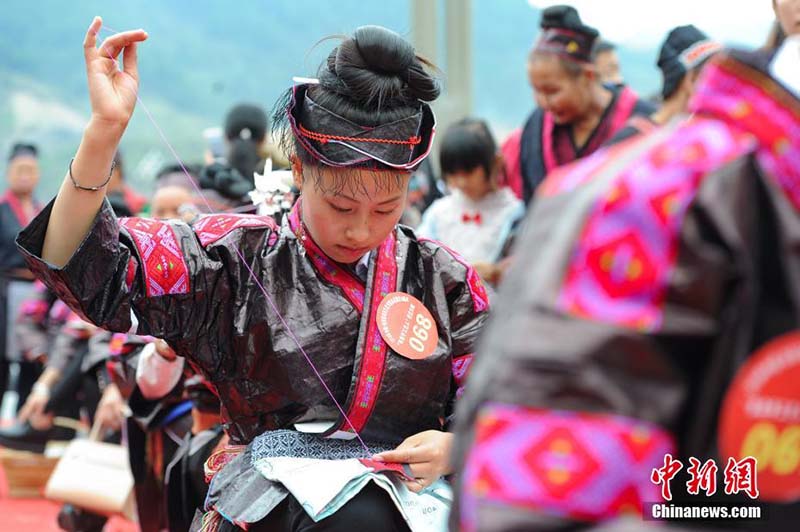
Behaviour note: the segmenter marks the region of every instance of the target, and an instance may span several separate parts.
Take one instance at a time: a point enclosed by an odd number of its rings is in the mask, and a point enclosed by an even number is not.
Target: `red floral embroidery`
[[[139,255],[145,278],[147,297],[154,297],[190,293],[190,282],[188,270],[182,251],[172,228],[168,223],[149,219],[135,218],[121,218],[120,223],[121,227],[125,228],[131,236]]]

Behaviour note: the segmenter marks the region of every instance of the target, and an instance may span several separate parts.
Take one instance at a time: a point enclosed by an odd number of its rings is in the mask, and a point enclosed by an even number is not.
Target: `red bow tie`
[[[468,223],[473,222],[477,225],[481,225],[482,221],[481,213],[477,213],[471,216],[469,214],[465,213],[463,214],[462,215],[462,222],[464,223]]]

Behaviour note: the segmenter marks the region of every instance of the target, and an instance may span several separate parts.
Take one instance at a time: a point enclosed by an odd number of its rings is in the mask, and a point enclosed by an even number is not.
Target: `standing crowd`
[[[363,26],[335,45],[313,78],[289,87],[270,115],[257,104],[234,105],[201,164],[169,164],[155,176],[152,197],[144,198],[127,186],[120,143],[135,107],[138,78],[136,50],[149,36],[142,30],[117,33],[97,47],[101,19],[93,20],[84,41],[92,115],[56,198],[45,206],[33,196],[39,179],[36,145],[15,143],[7,159],[7,190],[0,205],[0,398],[14,385],[19,404],[14,424],[0,429],[0,447],[40,453],[77,435],[69,419],[87,422],[104,441],[124,444],[128,452],[141,531],[326,530],[651,530],[661,525],[641,519],[665,494],[669,458],[716,460],[727,487],[709,492],[708,504],[752,504],[754,491],[727,489],[729,477],[745,474],[746,458],[758,457],[758,499],[773,532],[795,530],[800,518],[798,460],[778,462],[777,440],[800,427],[800,396],[788,379],[799,374],[800,256],[800,0],[772,0],[777,23],[768,43],[759,51],[727,50],[693,25],[677,26],[666,35],[656,61],[663,78],[660,95],[644,99],[625,84],[615,49],[570,6],[545,8],[526,66],[536,109],[501,143],[483,118],[462,117],[436,138],[432,103],[441,90],[430,64],[396,33],[378,26]],[[58,516],[64,530],[101,531],[108,517],[67,503]],[[760,527],[764,523],[670,523],[678,531]],[[697,489],[676,480],[667,501],[697,503]],[[766,426],[774,438],[757,446],[753,434]]]

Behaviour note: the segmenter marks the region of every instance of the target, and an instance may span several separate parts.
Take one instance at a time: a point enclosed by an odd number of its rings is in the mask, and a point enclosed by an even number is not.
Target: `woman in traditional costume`
[[[33,292],[33,277],[15,246],[15,240],[19,231],[29,223],[42,206],[34,199],[34,192],[39,181],[38,149],[31,144],[19,143],[13,146],[9,155],[6,173],[7,181],[7,190],[0,198],[0,402],[9,384],[9,368],[11,362],[18,362],[20,371],[17,381],[18,405],[22,405],[30,392],[33,384],[41,371],[41,362],[34,360],[29,360],[21,356],[14,333],[14,324],[21,305]]]
[[[529,56],[528,76],[536,97],[538,107],[529,117],[522,128],[514,132],[505,142],[502,149],[506,164],[507,183],[522,200],[529,203],[537,188],[547,174],[559,167],[591,154],[609,140],[635,114],[649,115],[655,108],[648,103],[640,100],[632,90],[624,86],[607,86],[602,84],[592,62],[592,50],[598,35],[597,30],[584,24],[576,10],[568,6],[555,6],[543,10],[540,36]]]
[[[99,18],[89,28],[84,45],[93,113],[58,196],[17,240],[31,267],[68,305],[105,329],[158,336],[207,377],[219,394],[222,417],[233,447],[208,462],[212,480],[201,525],[204,529],[297,530],[419,530],[440,525],[447,508],[447,485],[441,477],[450,473],[448,420],[488,309],[487,295],[476,272],[461,258],[435,242],[417,238],[411,230],[396,225],[404,207],[409,175],[430,152],[435,120],[427,102],[436,98],[440,88],[412,47],[395,33],[376,26],[362,27],[333,50],[318,72],[318,82],[294,85],[275,115],[302,197],[280,228],[268,217],[222,214],[209,216],[192,224],[140,219],[115,219],[102,195],[114,152],[134,109],[138,82],[135,45],[148,37],[142,30],[117,33],[96,49]],[[111,58],[123,53],[123,71]]]
[[[800,311],[800,75],[800,38],[792,37],[777,53],[721,52],[705,67],[690,108],[693,118],[671,123],[630,143],[622,143],[550,175],[543,184],[519,244],[516,269],[507,277],[482,347],[490,357],[478,357],[457,420],[459,477],[458,511],[453,513],[453,526],[465,531],[558,530],[650,530],[650,524],[638,514],[626,523],[616,520],[633,511],[656,517],[649,503],[672,501],[662,518],[681,503],[762,505],[761,520],[676,523],[676,530],[729,529],[795,531],[800,520],[800,481],[796,440],[800,423],[800,334],[798,330]]]

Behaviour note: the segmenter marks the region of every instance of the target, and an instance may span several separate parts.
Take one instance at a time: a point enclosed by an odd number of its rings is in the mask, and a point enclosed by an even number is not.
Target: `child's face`
[[[492,180],[487,177],[485,169],[480,166],[470,170],[462,170],[447,174],[446,179],[447,184],[450,188],[459,190],[466,196],[474,201],[478,201],[484,197],[494,189],[494,184]]]
[[[338,193],[331,192],[336,170],[327,168],[322,169],[322,181],[318,187],[312,178],[305,180],[299,170],[295,168],[295,183],[302,190],[303,220],[313,239],[326,255],[337,262],[348,264],[356,262],[367,252],[378,247],[398,223],[405,205],[410,173],[401,174],[398,183],[396,178],[397,172],[364,172],[360,178],[362,186],[345,187]]]

